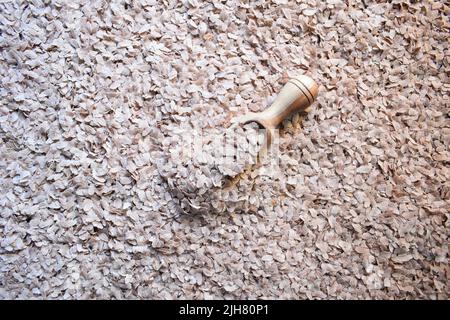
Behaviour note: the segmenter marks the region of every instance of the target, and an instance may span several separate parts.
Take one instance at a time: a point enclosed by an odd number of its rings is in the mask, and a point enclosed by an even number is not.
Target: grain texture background
[[[449,83],[448,6],[440,1],[287,1],[155,1],[41,0],[19,1],[0,0],[0,297],[62,299],[85,298],[206,298],[338,298],[397,298],[448,299],[449,138],[448,101]],[[244,175],[241,193],[234,196],[246,198],[249,207],[227,214],[177,215],[177,207],[157,169],[162,160],[160,152],[171,151],[178,130],[186,126],[219,127],[232,115],[266,108],[290,75],[306,73],[321,84],[319,97],[311,113],[286,121],[280,139],[280,167],[269,176],[257,173]]]

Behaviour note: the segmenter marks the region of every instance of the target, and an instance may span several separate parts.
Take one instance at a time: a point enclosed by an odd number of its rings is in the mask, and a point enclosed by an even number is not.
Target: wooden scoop
[[[255,113],[253,112],[234,118],[230,121],[234,124],[243,125],[250,122],[254,122],[258,123],[260,127],[266,129],[265,141],[260,150],[259,156],[261,157],[267,154],[267,151],[273,140],[275,129],[287,118],[297,112],[304,111],[314,102],[318,94],[318,86],[316,82],[308,76],[301,75],[294,78],[291,78],[282,89],[280,93],[270,107],[260,112]]]

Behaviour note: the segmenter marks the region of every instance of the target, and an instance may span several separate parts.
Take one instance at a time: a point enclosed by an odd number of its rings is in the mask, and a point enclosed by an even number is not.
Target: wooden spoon
[[[234,125],[243,125],[247,123],[254,122],[258,123],[260,127],[266,129],[265,140],[260,150],[259,157],[265,156],[273,140],[274,132],[283,121],[284,120],[297,112],[304,111],[316,100],[318,93],[318,84],[312,79],[305,75],[301,75],[294,78],[291,78],[282,89],[280,93],[270,107],[260,112],[255,113],[251,112],[244,115],[233,118],[230,122]]]

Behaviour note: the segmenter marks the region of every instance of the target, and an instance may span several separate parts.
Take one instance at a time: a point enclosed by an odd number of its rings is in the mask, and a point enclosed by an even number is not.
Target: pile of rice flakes
[[[449,85],[448,6],[440,1],[310,1],[189,1],[13,0],[0,3],[0,297],[61,299],[98,298],[209,299],[213,298],[338,299],[356,298],[393,299],[448,299],[449,169]],[[320,84],[319,96],[310,113],[284,121],[279,138],[278,165],[270,170],[244,170],[219,213],[207,210],[201,214],[180,214],[180,198],[176,197],[161,169],[165,166],[181,132],[187,128],[224,128],[231,116],[259,111],[269,106],[289,77],[306,73]],[[167,173],[182,174],[175,165]],[[185,170],[187,180],[195,171]]]

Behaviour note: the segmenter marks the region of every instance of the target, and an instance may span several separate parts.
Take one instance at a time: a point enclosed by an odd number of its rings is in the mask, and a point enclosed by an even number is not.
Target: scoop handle
[[[233,123],[242,125],[251,122],[256,122],[266,129],[265,136],[265,141],[260,150],[259,154],[259,158],[264,157],[267,153],[275,137],[276,129],[283,121],[294,113],[306,110],[316,99],[318,94],[318,85],[314,80],[309,77],[304,75],[289,79],[289,80],[282,89],[277,97],[270,107],[260,112],[251,112],[241,116],[232,119]]]
[[[266,129],[277,128],[283,120],[295,113],[307,109],[316,99],[318,92],[318,84],[308,76],[302,75],[291,79],[290,79],[282,89],[277,97],[270,107],[254,115],[255,120],[263,125]]]

